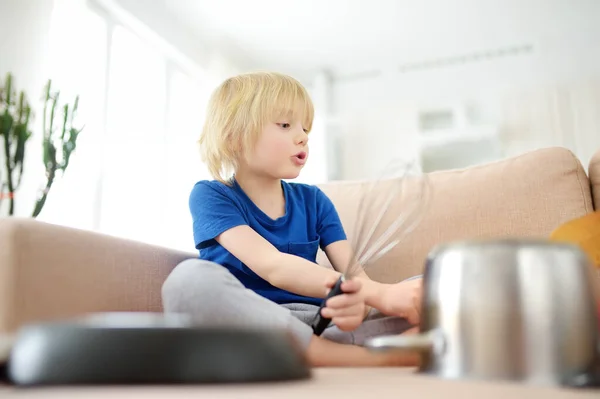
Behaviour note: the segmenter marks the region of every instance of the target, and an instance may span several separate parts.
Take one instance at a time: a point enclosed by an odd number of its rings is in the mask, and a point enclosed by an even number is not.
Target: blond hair
[[[202,159],[213,178],[227,184],[243,158],[254,145],[264,126],[280,117],[291,117],[294,121],[299,120],[308,133],[311,130],[314,116],[314,109],[312,101],[305,88],[295,79],[286,75],[270,72],[253,72],[239,75],[229,78],[216,88],[209,101],[204,126],[199,141]]]

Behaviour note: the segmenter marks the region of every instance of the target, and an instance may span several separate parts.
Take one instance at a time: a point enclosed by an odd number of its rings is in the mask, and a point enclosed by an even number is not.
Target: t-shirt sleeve
[[[333,242],[344,240],[347,238],[342,224],[337,211],[334,205],[327,195],[321,190],[317,188],[317,201],[316,199],[318,222],[318,233],[320,236],[320,247],[323,249]]]
[[[193,229],[194,241],[196,249],[201,249],[214,244],[214,239],[219,235],[227,230],[237,226],[247,224],[242,212],[234,201],[223,192],[216,187],[211,186],[209,182],[199,182],[193,188],[189,198],[189,206],[193,223]]]

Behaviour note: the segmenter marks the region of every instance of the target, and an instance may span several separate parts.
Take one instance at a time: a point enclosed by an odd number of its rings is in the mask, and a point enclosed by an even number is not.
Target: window
[[[192,229],[187,200],[190,191],[195,181],[209,177],[206,168],[201,162],[196,144],[203,121],[204,104],[211,84],[186,72],[178,63],[110,17],[87,8],[74,0],[58,2],[54,11],[51,37],[52,59],[50,70],[57,88],[63,90],[61,97],[67,101],[76,94],[81,95],[79,119],[85,126],[72,162],[65,175],[52,190],[45,208],[39,219],[193,252]]]
[[[164,180],[162,167],[166,163],[164,145],[166,117],[166,69],[165,60],[137,37],[121,26],[115,26],[112,34],[109,73],[107,111],[101,191],[99,229],[107,233],[130,238],[135,238],[148,242],[156,242],[160,241],[161,217],[161,201],[159,188]]]
[[[60,101],[72,103],[76,94],[80,96],[77,124],[84,125],[84,130],[78,138],[77,148],[64,175],[55,180],[44,208],[37,219],[78,228],[95,229],[95,224],[97,183],[101,172],[101,147],[104,141],[104,112],[105,102],[107,46],[108,24],[103,18],[84,7],[76,0],[56,1],[52,15],[49,38],[48,75],[52,80],[53,90],[60,90]],[[34,152],[39,151],[39,141],[30,146]],[[30,154],[32,158],[41,159],[41,154]],[[40,187],[44,182],[40,180],[35,182]],[[36,120],[39,123],[42,116],[38,114]],[[37,173],[42,176],[43,170]]]

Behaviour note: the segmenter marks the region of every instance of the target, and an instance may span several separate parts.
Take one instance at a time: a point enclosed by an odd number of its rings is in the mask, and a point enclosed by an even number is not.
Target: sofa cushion
[[[526,237],[547,237],[560,224],[588,213],[593,210],[589,181],[580,161],[569,150],[562,148],[545,148],[492,163],[458,170],[441,171],[428,174],[433,192],[431,203],[422,220],[415,230],[390,252],[368,267],[366,271],[374,279],[385,282],[394,282],[422,272],[426,255],[434,246],[448,241],[475,238]],[[355,237],[353,229],[356,218],[359,193],[371,184],[365,181],[345,181],[324,183],[321,188],[334,201],[351,242]],[[381,222],[385,227],[405,209],[415,194],[415,183],[410,181],[402,199],[394,202]],[[387,181],[367,194],[366,202],[384,198],[394,181]],[[361,228],[373,226],[375,213],[370,213]],[[319,253],[319,262],[330,266],[324,254]]]

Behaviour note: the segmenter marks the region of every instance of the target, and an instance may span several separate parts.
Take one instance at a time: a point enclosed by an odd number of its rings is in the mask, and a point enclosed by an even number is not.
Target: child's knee
[[[178,264],[172,271],[164,282],[161,291],[164,310],[168,312],[188,312],[190,306],[197,306],[210,301],[221,293],[225,284],[233,277],[226,268],[213,262],[209,262],[198,259],[188,259]]]

